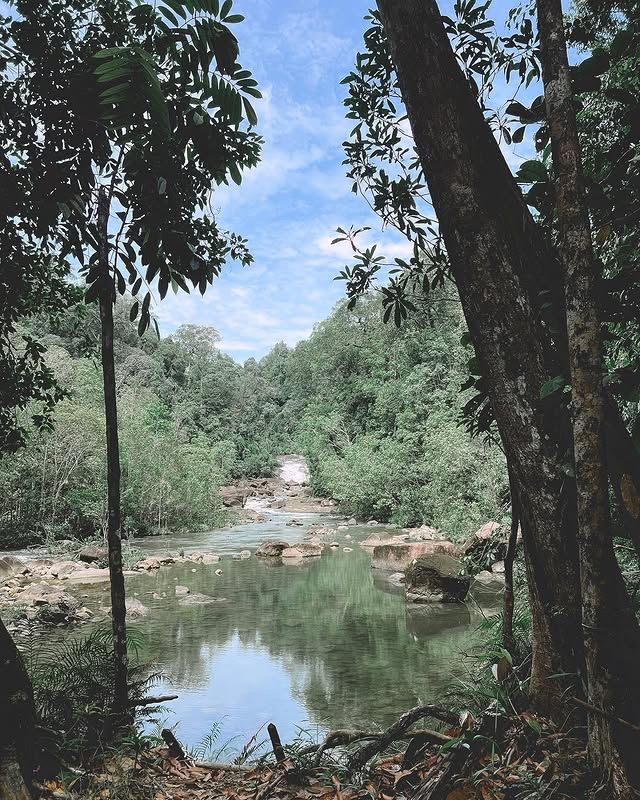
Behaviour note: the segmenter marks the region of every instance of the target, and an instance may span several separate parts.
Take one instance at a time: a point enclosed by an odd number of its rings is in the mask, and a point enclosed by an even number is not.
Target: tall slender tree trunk
[[[511,499],[511,525],[506,554],[504,560],[504,573],[505,581],[503,601],[503,619],[502,632],[503,646],[511,655],[515,655],[515,639],[513,629],[513,624],[515,604],[514,587],[514,567],[517,545],[517,540],[520,522],[519,502],[515,480],[509,468],[509,480]]]
[[[567,330],[571,374],[575,468],[577,483],[578,534],[582,599],[582,621],[589,702],[606,714],[591,714],[589,721],[589,749],[592,760],[599,767],[611,772],[615,795],[620,798],[638,797],[634,788],[640,791],[640,738],[610,718],[614,716],[636,722],[640,717],[640,632],[613,550],[605,457],[605,403],[602,380],[602,352],[596,293],[596,271],[583,181],[580,150],[564,31],[564,21],[560,0],[538,0],[537,5],[545,97],[556,179],[557,214],[560,237],[560,251],[565,273]]]
[[[543,320],[537,295],[552,274],[554,259],[527,208],[454,55],[435,0],[377,0],[419,156],[444,239],[471,336],[488,384],[490,397],[518,495],[533,622],[534,642],[531,695],[534,706],[543,713],[561,717],[568,687],[574,689],[582,664],[574,486],[566,473],[567,452],[570,461],[571,431],[568,417],[554,399],[539,400],[541,387],[551,378],[562,373],[562,363],[549,325]]]
[[[0,799],[5,800],[31,800],[30,788],[33,776],[34,760],[34,737],[35,713],[31,683],[21,656],[3,622],[0,619]]]
[[[100,187],[98,197],[98,225],[100,250],[99,254],[102,285],[100,296],[101,346],[106,429],[108,505],[107,528],[107,539],[110,576],[113,641],[115,668],[113,714],[118,717],[124,717],[128,709],[128,666],[126,632],[126,607],[121,545],[120,470],[116,388],[113,343],[113,308],[115,296],[115,287],[109,270],[108,245],[109,196],[106,187]]]

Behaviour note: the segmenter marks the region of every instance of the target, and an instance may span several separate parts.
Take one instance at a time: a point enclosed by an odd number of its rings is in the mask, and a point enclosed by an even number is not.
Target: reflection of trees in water
[[[470,617],[467,607],[406,608],[401,594],[374,587],[368,555],[356,549],[352,554],[328,553],[320,559],[299,566],[275,565],[255,559],[243,562],[224,561],[224,576],[214,576],[215,567],[200,567],[196,573],[183,566],[161,571],[156,577],[140,579],[139,591],[149,591],[150,582],[157,593],[165,592],[168,599],[145,620],[146,640],[144,658],[154,661],[175,684],[203,687],[208,683],[210,659],[237,634],[242,645],[262,648],[281,662],[291,678],[294,695],[309,708],[309,717],[324,727],[378,720],[383,722],[399,710],[414,703],[437,699],[462,667],[457,656],[467,639]],[[173,598],[175,584],[190,585],[191,591],[227,598],[227,602],[208,606],[181,607]],[[242,670],[252,666],[239,664],[238,680],[242,681]]]

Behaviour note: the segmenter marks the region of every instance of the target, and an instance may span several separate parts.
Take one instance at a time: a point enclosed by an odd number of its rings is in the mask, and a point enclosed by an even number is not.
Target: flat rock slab
[[[46,605],[56,605],[71,610],[78,608],[80,604],[78,600],[66,592],[58,586],[53,585],[44,583],[34,583],[27,586],[17,597],[17,603],[21,605],[41,606]]]
[[[457,556],[459,552],[458,546],[447,540],[439,541],[411,542],[390,542],[373,547],[372,567],[378,569],[384,569],[394,572],[404,571],[413,560],[425,555],[445,554],[452,556]]]

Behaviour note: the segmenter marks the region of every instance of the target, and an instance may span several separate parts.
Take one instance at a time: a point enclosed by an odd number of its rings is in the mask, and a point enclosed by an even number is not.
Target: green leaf
[[[551,379],[541,386],[538,398],[543,399],[555,393],[564,387],[566,383],[564,376],[560,375]]]

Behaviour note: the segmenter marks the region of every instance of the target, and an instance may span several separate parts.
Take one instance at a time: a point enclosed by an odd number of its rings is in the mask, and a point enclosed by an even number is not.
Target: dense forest
[[[216,187],[237,185],[269,159],[254,102],[262,97],[252,73],[240,60],[243,16],[226,0],[16,2],[0,23],[0,547],[43,546],[45,558],[31,563],[11,554],[0,560],[0,798],[123,796],[150,798],[215,796],[419,800],[636,800],[640,795],[640,636],[638,562],[640,551],[640,11],[636,0],[535,1],[507,10],[474,0],[377,0],[341,85],[349,132],[337,157],[371,224],[338,228],[333,241],[352,253],[339,275],[347,295],[305,340],[240,364],[221,351],[216,322],[161,331],[153,312],[169,291],[206,294],[229,262],[252,265],[251,241],[223,226],[214,212]],[[312,696],[336,727],[284,746],[273,723],[267,728],[274,759],[247,770],[244,762],[261,747],[251,736],[233,765],[201,760],[203,750],[186,752],[168,726],[155,738],[140,720],[146,709],[177,697],[148,695],[157,673],[136,661],[139,629],[149,629],[158,660],[168,645],[178,651],[177,671],[207,673],[217,641],[235,653],[230,685],[261,681],[241,670],[260,662],[275,688],[288,669],[291,699]],[[186,536],[227,533],[221,486],[264,487],[282,453],[305,455],[313,494],[338,503],[333,517],[317,499],[321,521],[269,517],[279,538],[224,552],[185,552]],[[397,653],[407,653],[402,693],[415,706],[381,727],[379,711]],[[145,559],[124,570],[122,539],[176,541],[178,552]],[[109,586],[89,610],[65,590],[78,569]],[[440,633],[456,628],[457,652],[440,649]],[[44,666],[35,655],[47,634],[54,651]],[[94,625],[88,638],[61,630],[82,621]],[[384,256],[389,230],[405,257]],[[313,49],[315,77],[322,78],[319,54],[336,36]],[[460,644],[477,612],[473,647]],[[371,695],[371,726],[359,689]],[[494,593],[483,608],[477,584]],[[292,487],[281,480],[282,505]],[[56,562],[59,543],[70,561]]]
[[[454,296],[442,293],[427,302],[424,312],[400,329],[384,324],[378,300],[372,296],[352,312],[342,302],[308,339],[291,348],[279,343],[261,360],[250,359],[240,366],[218,349],[215,329],[188,325],[160,340],[152,330],[140,338],[129,318],[131,301],[124,298],[116,308],[114,326],[116,377],[120,416],[123,528],[130,535],[145,535],[214,525],[224,519],[218,487],[240,479],[272,474],[277,454],[301,451],[309,460],[313,489],[321,496],[335,497],[344,513],[407,525],[430,524],[457,538],[467,536],[488,519],[501,518],[508,504],[506,470],[499,446],[482,438],[473,441],[464,426],[462,385],[471,353],[460,308]],[[46,348],[46,363],[66,397],[56,405],[50,432],[29,435],[25,448],[1,461],[2,540],[8,545],[100,536],[105,524],[106,492],[100,375],[97,357],[98,321],[91,309],[79,304],[52,320],[35,319],[27,333]]]

